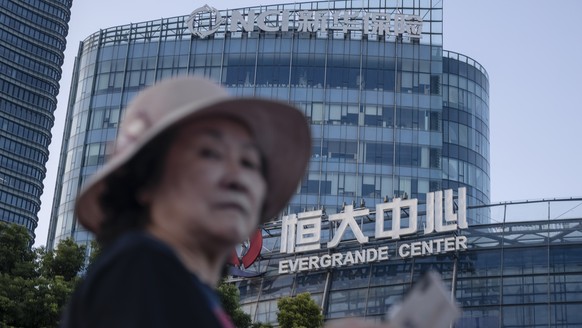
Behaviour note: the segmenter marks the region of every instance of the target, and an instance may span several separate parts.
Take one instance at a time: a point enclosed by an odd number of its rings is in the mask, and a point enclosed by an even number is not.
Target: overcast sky
[[[582,148],[579,144],[582,139],[582,59],[582,39],[578,22],[582,6],[582,1],[568,0],[543,1],[538,0],[444,0],[444,49],[461,53],[474,59],[484,66],[488,72],[490,81],[491,198],[493,203],[518,200],[582,196]],[[125,24],[184,15],[207,3],[219,9],[227,9],[286,2],[267,0],[222,0],[211,2],[176,0],[106,0],[92,1],[74,0],[57,109],[44,189],[35,246],[45,245],[46,241],[65,118],[74,58],[78,51],[79,42],[100,29]]]

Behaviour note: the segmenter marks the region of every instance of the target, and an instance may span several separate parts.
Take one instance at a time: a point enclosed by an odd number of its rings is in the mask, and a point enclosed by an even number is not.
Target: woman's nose
[[[239,160],[229,158],[226,165],[225,172],[223,179],[223,184],[227,189],[237,191],[241,191],[246,192],[248,189],[245,182],[244,175],[244,169],[241,164]]]

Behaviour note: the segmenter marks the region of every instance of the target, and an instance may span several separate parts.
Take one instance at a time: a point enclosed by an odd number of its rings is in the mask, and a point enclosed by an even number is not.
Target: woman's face
[[[166,155],[163,172],[158,185],[140,195],[150,207],[151,223],[150,229],[156,229],[166,235],[185,240],[196,238],[201,241],[206,240],[226,246],[231,246],[240,242],[248,237],[258,224],[266,193],[266,183],[262,173],[261,155],[253,139],[246,127],[235,121],[223,118],[211,118],[188,122],[180,126]]]

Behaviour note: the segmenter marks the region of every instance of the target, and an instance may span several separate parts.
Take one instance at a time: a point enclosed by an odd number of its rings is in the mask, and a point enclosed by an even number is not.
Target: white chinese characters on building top
[[[294,29],[300,32],[324,32],[328,30],[341,32],[345,34],[349,31],[360,31],[363,35],[394,36],[403,36],[412,39],[420,39],[422,35],[422,29],[423,19],[417,15],[406,15],[399,13],[394,14],[353,10],[318,11],[292,10],[269,10],[257,13],[250,8],[245,15],[238,10],[231,10],[229,19],[223,18],[219,11],[215,8],[206,5],[193,11],[187,19],[187,25],[192,34],[204,38],[218,31],[222,25],[225,25],[224,31],[235,32],[254,32],[255,26],[262,31],[268,32],[287,31]]]

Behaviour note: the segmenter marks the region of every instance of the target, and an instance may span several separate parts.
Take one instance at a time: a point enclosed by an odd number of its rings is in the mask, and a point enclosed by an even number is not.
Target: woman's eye
[[[243,167],[255,170],[258,170],[260,166],[256,161],[248,159],[244,159],[241,161]]]
[[[200,156],[206,158],[220,158],[220,153],[217,151],[213,149],[209,148],[201,148],[199,151]]]

